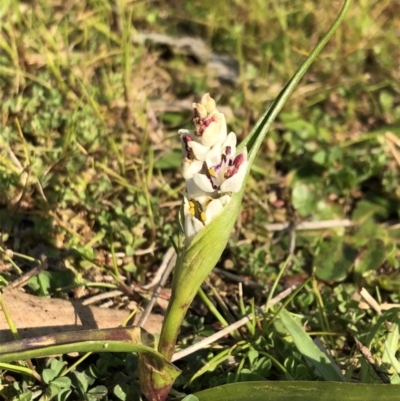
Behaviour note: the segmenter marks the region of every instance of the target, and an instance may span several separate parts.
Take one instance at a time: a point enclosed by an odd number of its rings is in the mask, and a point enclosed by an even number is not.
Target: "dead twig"
[[[82,305],[89,305],[100,301],[109,298],[111,298],[124,294],[124,292],[119,290],[115,290],[107,292],[106,292],[95,295],[82,301]]]
[[[267,288],[263,285],[253,281],[241,277],[235,274],[216,267],[216,268],[213,269],[213,273],[214,272],[229,279],[230,280],[235,282],[242,283],[244,286],[257,289],[263,289]]]
[[[47,256],[45,254],[41,254],[43,255],[40,255],[40,260],[37,260],[38,264],[38,265],[27,272],[20,277],[16,279],[5,287],[8,289],[12,289],[21,288],[26,285],[31,278],[37,275],[42,271],[47,270],[48,266]]]
[[[318,230],[334,228],[338,228],[345,227],[343,228],[352,227],[357,224],[348,219],[344,219],[342,220],[329,220],[314,222],[302,222],[295,225],[294,230],[298,231],[307,230]],[[283,223],[277,223],[267,224],[265,227],[267,230],[273,232],[278,231],[282,231],[290,228],[292,223],[288,222]]]
[[[175,265],[176,258],[176,254],[174,248],[170,247],[166,253],[155,277],[150,284],[141,288],[149,289],[156,285],[156,287],[153,293],[152,297],[146,307],[137,325],[142,328],[151,312],[163,286],[164,286],[172,270]]]

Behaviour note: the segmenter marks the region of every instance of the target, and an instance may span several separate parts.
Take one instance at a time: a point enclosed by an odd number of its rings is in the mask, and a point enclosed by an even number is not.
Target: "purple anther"
[[[203,135],[204,132],[212,122],[215,122],[216,120],[214,116],[211,117],[207,119],[203,119],[199,118],[198,120],[199,125],[198,130],[199,135]]]
[[[240,166],[244,161],[244,157],[243,154],[239,154],[238,157],[237,155],[233,161],[233,168],[229,168],[225,173],[224,176],[226,180],[236,174]],[[230,166],[232,166],[231,164]]]
[[[194,140],[188,135],[184,135],[183,134],[182,139],[185,145],[185,149],[188,155],[192,155],[192,150],[188,145],[189,142]]]

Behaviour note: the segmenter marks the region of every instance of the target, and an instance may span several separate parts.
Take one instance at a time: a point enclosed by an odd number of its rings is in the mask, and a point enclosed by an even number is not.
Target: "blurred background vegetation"
[[[43,296],[83,299],[105,289],[96,283],[111,275],[110,288],[148,283],[171,245],[170,236],[179,242],[177,218],[184,185],[180,172],[180,147],[177,129],[191,126],[191,104],[209,91],[226,115],[229,128],[243,139],[331,24],[341,5],[340,1],[213,0],[171,1],[89,0],[5,0],[0,5],[0,265],[0,279],[3,287],[33,266],[26,257],[38,258],[45,253],[50,268],[31,280],[25,290]],[[248,182],[241,215],[219,267],[263,285],[265,290],[245,288],[243,301],[237,297],[237,284],[215,273],[208,282],[223,295],[230,308],[229,316],[234,319],[247,311],[252,299],[261,305],[289,253],[294,257],[278,286],[278,291],[313,274],[317,278],[292,299],[287,307],[306,322],[308,331],[320,336],[350,380],[379,381],[373,374],[361,377],[359,356],[354,348],[354,336],[364,341],[379,315],[371,309],[360,307],[359,291],[364,285],[381,304],[399,303],[400,123],[400,18],[395,0],[356,0],[344,22],[301,83],[270,131]],[[230,348],[231,365],[213,364],[218,373],[203,372],[202,378],[189,382],[195,371],[217,354],[215,350],[201,352],[180,363],[184,371],[175,388],[190,391],[252,376],[261,379],[315,379],[314,373],[271,317],[254,332],[241,333],[246,346],[238,346],[235,339],[227,339],[218,350]],[[182,343],[189,344],[215,331],[219,323],[200,301],[196,303],[183,329]],[[101,365],[109,374],[92,374],[93,378],[109,387],[126,359],[102,355],[77,370]],[[341,227],[295,231],[278,228],[271,223],[311,223],[335,220],[344,223]],[[377,331],[373,351],[384,360],[384,329]],[[109,398],[137,393],[134,380],[123,392]],[[23,394],[22,388],[12,394]]]

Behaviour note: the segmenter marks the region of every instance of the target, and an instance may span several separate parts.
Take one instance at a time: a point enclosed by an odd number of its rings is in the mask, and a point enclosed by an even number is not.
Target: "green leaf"
[[[65,367],[65,363],[64,362],[57,359],[53,359],[51,362],[50,366],[52,370],[56,373],[57,376],[61,374]]]
[[[327,159],[327,154],[325,150],[320,150],[314,154],[312,158],[313,161],[318,164],[323,165],[324,165]]]
[[[108,392],[107,387],[103,386],[104,385],[100,385],[90,389],[87,393],[89,395],[95,398],[103,398],[107,393]]]
[[[61,389],[61,388],[52,382],[51,382],[49,386],[47,387],[45,392],[48,397],[48,399],[53,399],[56,395],[60,393]]]
[[[378,219],[386,219],[388,215],[388,210],[390,209],[389,204],[389,200],[380,198],[376,198],[373,200],[362,200],[357,203],[357,205],[352,214],[352,219],[353,221],[361,223],[372,217]]]
[[[56,377],[56,373],[54,370],[50,369],[44,369],[42,373],[42,377],[44,382],[47,384],[48,384]]]
[[[305,401],[393,401],[398,399],[400,388],[395,385],[343,383],[327,382],[289,381],[269,382],[264,381],[260,382],[245,382],[229,384],[198,392],[194,394],[200,401]]]
[[[128,394],[126,394],[130,391],[130,387],[126,383],[122,383],[116,385],[113,390],[114,395],[120,400],[123,401],[128,400]]]
[[[279,315],[283,324],[289,332],[298,350],[308,362],[314,366],[324,380],[331,381],[342,381],[343,379],[336,366],[334,366],[327,356],[318,348],[300,324],[294,319],[290,313],[283,309]]]
[[[52,384],[54,384],[61,388],[61,389],[65,388],[69,388],[71,385],[71,379],[68,377],[58,377],[52,381]]]
[[[64,389],[59,393],[57,395],[55,399],[57,400],[55,401],[66,401],[70,399],[69,397],[72,391],[68,388]]]
[[[318,255],[315,257],[314,262],[315,274],[319,279],[327,281],[341,281],[345,279],[349,273],[357,256],[357,251],[348,244],[343,241],[341,237],[334,237],[329,241],[325,241],[321,244]]]
[[[317,204],[320,198],[319,196],[316,196],[316,192],[314,187],[300,182],[297,182],[294,186],[292,192],[292,202],[294,206],[301,216],[306,216],[312,214],[316,209]]]
[[[47,271],[43,271],[38,274],[38,275],[34,277],[29,280],[29,285],[34,291],[39,293],[40,296],[47,296],[49,295],[49,291],[51,287],[51,273]]]
[[[375,239],[368,242],[357,258],[355,262],[355,272],[360,275],[372,270],[377,270],[383,263],[386,257],[386,252],[387,252],[385,243],[379,239]]]
[[[86,393],[88,386],[88,379],[84,372],[79,372],[75,371],[73,373],[76,380],[77,386],[80,391],[84,394]]]
[[[261,375],[248,369],[242,369],[239,375],[239,380],[237,381],[259,381],[265,379]]]
[[[27,392],[25,392],[21,394],[16,398],[12,399],[15,401],[31,401],[33,397],[33,395],[31,391]]]

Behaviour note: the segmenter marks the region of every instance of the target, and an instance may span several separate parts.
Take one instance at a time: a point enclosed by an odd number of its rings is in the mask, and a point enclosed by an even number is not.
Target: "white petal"
[[[227,136],[227,126],[225,116],[223,113],[218,113],[220,114],[221,122],[221,127],[220,136],[219,140],[223,142],[224,141],[226,140]]]
[[[186,246],[190,245],[190,244],[196,235],[204,226],[197,218],[188,214],[189,215],[185,215],[185,244]]]
[[[206,155],[206,156],[205,160],[208,168],[210,168],[219,164],[220,164],[221,160],[221,147],[219,144],[215,144],[209,151]]]
[[[191,242],[195,236],[204,226],[204,224],[190,213],[190,203],[187,192],[184,195],[183,213],[184,217],[184,227],[185,241],[185,245],[188,246]]]
[[[210,223],[214,218],[222,212],[224,206],[223,205],[220,200],[221,199],[213,199],[208,205],[206,209],[206,218],[205,223],[206,225]]]
[[[219,198],[218,198],[224,207],[225,206],[229,203],[229,202],[231,198],[231,196],[229,195],[224,195]]]
[[[246,160],[247,162],[248,156],[248,152],[247,147],[244,147],[243,151],[242,149],[241,152],[238,154],[242,154],[244,158],[244,160]]]
[[[189,205],[189,198],[187,193],[185,191],[184,195],[183,210],[184,215],[185,215],[189,214],[190,210]]]
[[[223,114],[216,110],[213,111],[206,119],[215,119],[208,126],[204,131],[201,140],[202,144],[206,146],[211,147],[218,142],[223,143],[227,136],[227,129],[226,122],[224,114]]]
[[[204,131],[202,136],[201,137],[201,143],[206,146],[209,147],[213,146],[219,139],[221,127],[221,122],[217,120],[212,122],[208,126]]]
[[[204,161],[206,157],[207,153],[210,149],[209,147],[205,146],[200,143],[193,141],[192,141],[188,143],[188,148],[189,146],[192,150],[194,155],[197,160]]]
[[[200,196],[200,198],[206,196],[206,194],[204,190],[202,189],[194,182],[193,178],[191,179],[186,180],[186,190],[188,194],[191,198],[196,198],[196,201]]]
[[[193,103],[192,107],[197,111],[199,117],[202,118],[206,118],[208,113],[205,106],[203,104],[197,103]]]
[[[215,110],[216,106],[216,104],[215,100],[211,97],[209,93],[207,93],[202,96],[201,103],[206,109],[208,113],[210,113]]]
[[[210,193],[214,191],[214,190],[211,183],[209,179],[206,175],[197,173],[193,175],[193,180],[196,185],[202,190],[207,193],[207,192]]]
[[[182,167],[182,175],[185,179],[186,180],[193,178],[194,175],[200,172],[203,166],[203,162],[202,161],[194,160],[190,160],[186,158],[183,160]]]
[[[220,192],[239,192],[241,189],[243,184],[247,169],[248,165],[248,161],[244,161],[239,167],[237,173],[223,182],[220,187]]]
[[[221,147],[223,152],[226,154],[226,148],[229,147],[230,147],[230,153],[231,155],[235,155],[236,151],[237,138],[235,133],[231,132],[227,135],[227,136]]]

